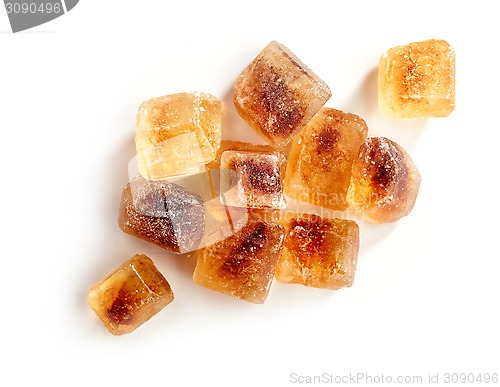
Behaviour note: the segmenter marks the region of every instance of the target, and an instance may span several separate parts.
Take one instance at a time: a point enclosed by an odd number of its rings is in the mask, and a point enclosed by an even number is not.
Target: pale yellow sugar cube
[[[224,112],[224,103],[208,93],[181,93],[150,99],[140,105],[136,125],[136,134],[135,138],[139,171],[144,178],[151,180],[163,179],[172,176],[195,173],[199,170],[200,166],[208,163],[214,159],[219,148],[221,140],[221,125]]]

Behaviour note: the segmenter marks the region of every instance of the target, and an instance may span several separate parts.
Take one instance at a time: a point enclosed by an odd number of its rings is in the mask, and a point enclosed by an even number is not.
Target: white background
[[[2,255],[0,349],[6,359],[0,366],[0,385],[147,385],[288,386],[291,372],[300,375],[367,373],[371,375],[424,375],[449,372],[500,372],[498,181],[499,106],[498,47],[499,30],[495,2],[315,2],[230,2],[204,1],[199,4],[177,1],[82,1],[65,16],[24,33],[11,34],[6,14],[0,6],[0,130]],[[193,264],[122,233],[117,227],[117,210],[122,188],[127,182],[127,164],[134,154],[134,122],[138,104],[152,97],[183,91],[207,91],[229,102],[234,79],[271,39],[286,44],[331,87],[333,95],[327,105],[356,113],[366,120],[372,135],[388,136],[408,149],[424,178],[413,214],[397,223],[375,227],[361,224],[362,240],[356,281],[352,288],[334,292],[274,283],[267,302],[262,306],[246,303],[194,285],[191,279]],[[449,118],[422,120],[387,120],[376,109],[376,68],[379,56],[389,47],[430,38],[445,38],[457,52],[457,109]],[[86,304],[87,288],[139,251],[150,255],[172,286],[176,301],[131,335],[112,337]],[[224,131],[224,137],[261,141],[231,110]]]

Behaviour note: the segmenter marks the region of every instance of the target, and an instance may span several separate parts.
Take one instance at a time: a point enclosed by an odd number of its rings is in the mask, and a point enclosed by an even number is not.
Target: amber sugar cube
[[[349,185],[353,160],[357,157],[359,149],[366,137],[368,129],[364,120],[356,115],[329,108],[322,108],[309,122],[299,134],[294,138],[287,162],[284,193],[292,199],[341,211],[347,208],[346,196]]]
[[[274,152],[274,148],[267,145],[254,144],[235,141],[223,140],[222,139],[220,147],[214,159],[210,163],[206,164],[206,171],[211,184],[212,198],[219,197],[220,195],[220,169],[221,157],[224,152],[228,150],[242,151],[259,152],[270,153]]]
[[[447,117],[455,109],[455,52],[445,40],[426,40],[424,41],[411,43],[405,46],[400,46],[392,48],[382,55],[379,62],[378,80],[379,96],[379,107],[382,113],[388,117],[398,118]]]
[[[175,299],[174,295],[167,281],[154,265],[150,258],[145,255],[136,255],[123,264],[110,275],[93,286],[88,292],[88,303],[110,332],[115,335],[130,333],[152,317]]]
[[[236,108],[241,117],[271,145],[278,149],[283,149],[287,144],[325,103],[332,96],[328,86],[285,46],[274,41],[266,46],[263,50],[241,74],[236,80],[233,99]]]
[[[119,213],[119,226],[124,232],[150,242],[175,253],[185,253],[199,249],[205,230],[205,209],[204,202],[200,195],[190,192],[185,188],[166,181],[149,181],[139,176],[131,181],[123,191]]]
[[[198,172],[200,167],[214,159],[221,142],[221,124],[224,113],[224,106],[222,101],[207,93],[180,93],[151,99],[140,104],[136,125],[136,133],[135,137],[139,172],[144,177],[151,180],[162,179],[172,176],[194,173]]]
[[[284,228],[276,223],[255,220],[247,223],[241,230],[221,241],[199,251],[197,262],[193,277],[194,282],[207,288],[247,301],[260,304],[264,302],[267,297],[281,249],[284,236]]]
[[[416,201],[421,180],[419,172],[409,154],[398,144],[384,137],[374,137],[366,140],[360,148],[358,157],[353,164],[351,182],[347,197],[350,209],[358,216],[372,223],[383,223],[396,221],[410,213]]]
[[[236,151],[228,150],[222,153],[221,160],[220,193],[222,202],[229,206],[255,208],[273,208],[277,209],[286,207],[283,191],[283,180],[286,160],[282,154],[278,152],[266,152]]]
[[[222,140],[221,145],[214,160],[206,165],[211,187],[212,194],[212,198],[220,202],[220,164],[222,154],[227,150],[240,151],[245,151],[263,153],[267,154],[275,152],[273,148],[268,145],[254,144],[235,141]],[[257,219],[272,222],[278,222],[280,218],[281,209],[277,208],[249,208],[224,206],[228,214],[227,218],[231,224],[241,224],[242,220],[251,219]],[[235,185],[240,181],[237,177]],[[229,176],[226,173],[226,178]]]
[[[278,262],[275,276],[278,281],[285,283],[295,283],[317,288],[338,289],[351,286],[355,275],[359,246],[359,227],[354,221],[339,219],[328,219],[310,214],[288,214],[285,221],[286,235],[281,255]]]

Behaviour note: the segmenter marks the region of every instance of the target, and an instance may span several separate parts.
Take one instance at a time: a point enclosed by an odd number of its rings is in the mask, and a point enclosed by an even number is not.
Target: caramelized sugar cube
[[[260,220],[268,222],[278,222],[280,218],[280,210],[272,208],[249,208],[226,206],[220,202],[220,163],[222,154],[227,150],[273,153],[274,149],[267,145],[254,144],[234,141],[222,140],[221,145],[216,155],[215,159],[206,165],[207,174],[209,181],[211,196],[211,200],[205,202],[207,212],[206,231],[209,243],[204,243],[204,246],[214,243],[241,229],[249,220]],[[226,169],[226,178],[228,171]],[[237,178],[235,184],[239,181]]]
[[[353,164],[351,182],[347,196],[349,206],[355,214],[372,223],[383,223],[396,221],[410,213],[416,200],[421,180],[420,174],[408,153],[398,144],[384,137],[374,137],[366,140],[360,148],[358,157]]]
[[[395,118],[446,117],[455,109],[455,52],[445,40],[426,40],[392,48],[382,55],[379,62],[378,79],[379,99],[379,108],[385,116]]]
[[[304,126],[332,95],[328,86],[285,46],[274,41],[267,45],[264,49],[242,73],[236,80],[233,100],[236,108],[241,117],[271,145],[278,149],[283,149],[287,144]]]
[[[360,146],[366,138],[368,129],[364,120],[356,115],[329,108],[322,108],[309,122],[299,134],[294,138],[288,159],[286,170],[284,191],[287,196],[296,200],[341,211],[347,208],[346,194],[350,183],[351,171],[353,160],[357,157]]]
[[[167,281],[154,265],[150,258],[145,255],[136,255],[123,264],[111,274],[93,286],[88,292],[88,303],[110,332],[114,335],[119,335],[129,333],[133,331],[156,314],[174,300],[174,295]]]
[[[228,150],[222,153],[221,160],[220,193],[222,202],[229,206],[255,208],[282,208],[286,207],[283,191],[283,181],[285,165],[286,160],[283,155],[277,152],[266,152],[236,151]]]
[[[276,223],[255,220],[249,222],[238,232],[223,240],[199,251],[197,263],[193,277],[195,283],[210,289],[251,302],[260,304],[264,302],[267,297],[274,273],[278,257],[280,253],[284,236],[284,228]]]
[[[221,124],[224,113],[224,106],[222,101],[207,93],[180,93],[151,99],[140,104],[136,125],[136,145],[139,171],[142,176],[149,180],[163,179],[167,177],[198,172],[200,167],[214,159],[221,142]]]
[[[282,253],[279,259],[275,275],[277,280],[284,283],[296,283],[311,287],[332,289],[334,290],[351,286],[355,275],[359,246],[359,227],[354,221],[339,219],[328,219],[310,214],[288,214],[285,224],[286,230]]]
[[[175,253],[185,253],[198,249],[204,233],[205,225],[205,208],[203,200],[200,196],[178,185],[161,180],[149,181],[139,176],[130,182],[123,191],[119,213],[119,226],[124,232],[150,242]]]
[[[267,145],[254,144],[234,141],[222,140],[221,145],[216,155],[215,159],[206,165],[206,169],[210,182],[212,194],[212,198],[220,198],[220,165],[222,153],[223,153],[227,150],[248,151],[270,153],[274,152],[274,148]]]

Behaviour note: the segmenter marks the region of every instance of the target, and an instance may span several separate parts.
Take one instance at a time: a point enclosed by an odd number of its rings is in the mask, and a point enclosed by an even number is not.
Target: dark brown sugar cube
[[[203,199],[198,195],[178,185],[161,180],[149,181],[141,177],[137,177],[128,184],[123,192],[119,212],[119,226],[124,232],[150,242],[175,253],[186,253],[198,249],[202,240],[205,229],[205,207]]]
[[[264,49],[242,73],[236,80],[233,99],[236,108],[241,117],[272,146],[278,149],[283,149],[325,103],[330,98],[331,93],[327,85],[287,48],[281,44],[274,41],[267,45]]]
[[[285,179],[285,194],[292,199],[337,210],[345,210],[347,206],[346,196],[350,181],[353,160],[357,157],[359,148],[365,139],[368,131],[365,121],[356,115],[329,108],[322,108],[309,122],[299,134],[294,138],[288,158]]]
[[[354,221],[339,219],[328,219],[310,214],[288,214],[285,222],[286,234],[284,245],[277,267],[275,276],[278,281],[285,283],[295,283],[318,288],[326,288],[335,290],[352,285],[356,269],[359,246],[359,227]]]
[[[366,140],[360,148],[358,157],[353,164],[351,182],[347,196],[350,209],[357,215],[363,219],[373,223],[383,223],[396,221],[410,213],[415,203],[418,193],[421,180],[420,173],[408,153],[398,144],[384,137],[373,137]]]
[[[210,289],[250,302],[262,304],[267,297],[281,249],[284,236],[284,228],[278,224],[262,221],[249,221],[241,230],[221,241],[199,251],[197,263],[193,277],[195,283]]]
[[[446,41],[442,40],[431,39],[392,48],[382,55],[379,62],[378,79],[379,98],[378,98],[380,111],[387,117],[396,118],[447,117],[455,108],[455,52]]]
[[[285,172],[285,159],[283,155],[278,152],[266,152],[236,151],[228,150],[222,153],[221,160],[220,189],[221,201],[228,206],[255,208],[269,208],[278,209],[286,207],[286,204],[283,191],[283,180]]]
[[[88,303],[110,332],[114,335],[119,335],[129,333],[133,331],[156,314],[174,300],[174,295],[167,281],[154,265],[150,258],[145,255],[136,255],[116,269],[113,273],[93,286],[88,292]]]

